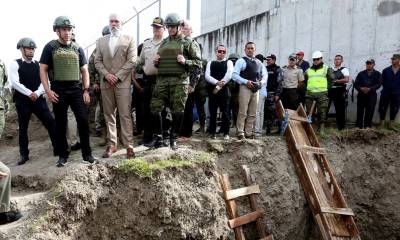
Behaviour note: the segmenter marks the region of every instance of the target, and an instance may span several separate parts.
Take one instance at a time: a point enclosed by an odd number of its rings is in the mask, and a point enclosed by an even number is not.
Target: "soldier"
[[[28,126],[32,114],[35,114],[47,130],[53,146],[55,156],[57,155],[56,144],[56,124],[54,119],[50,112],[46,101],[43,96],[44,90],[40,80],[39,62],[33,60],[36,44],[31,38],[22,38],[17,44],[17,49],[21,51],[22,58],[13,61],[10,67],[10,81],[11,85],[14,90],[13,100],[15,103],[18,117],[19,131],[19,144],[20,158],[16,165],[21,165],[29,160],[28,137]]]
[[[67,138],[66,139],[67,116],[68,107],[70,106],[75,116],[78,127],[83,160],[92,164],[96,159],[92,155],[89,137],[88,110],[87,106],[90,102],[89,87],[90,82],[86,59],[82,48],[72,41],[72,31],[75,26],[71,20],[65,16],[60,16],[55,19],[53,26],[53,30],[58,36],[58,40],[53,40],[46,44],[43,50],[40,61],[40,78],[46,93],[53,104],[53,110],[56,122],[58,137],[57,145],[59,152],[59,158],[56,166],[61,167],[65,165],[69,156]],[[49,72],[52,72],[51,83],[51,89],[48,82]],[[80,83],[80,73],[82,76],[82,83]]]
[[[100,76],[95,67],[94,60],[96,52],[96,48],[95,48],[92,53],[89,59],[88,68],[90,80],[93,85],[92,87],[93,89],[93,96],[91,103],[91,107],[92,105],[95,109],[95,127],[96,135],[100,137],[101,136],[103,136],[103,141],[98,145],[102,146],[106,146],[106,137],[104,132],[103,134],[103,132],[105,125],[101,95],[100,86]],[[102,36],[104,36],[110,34],[109,26],[108,25],[103,28],[102,32]]]
[[[4,163],[0,162],[0,225],[1,225],[13,222],[19,220],[22,216],[22,214],[17,210],[10,210],[11,185],[11,174],[10,170]]]
[[[307,84],[306,107],[308,110],[311,108],[313,101],[316,101],[316,117],[315,121],[320,132],[323,133],[324,131],[326,120],[328,101],[328,90],[331,86],[335,78],[334,70],[323,63],[323,55],[321,51],[316,51],[312,54],[313,64],[306,72]]]
[[[153,95],[151,106],[155,130],[155,134],[152,142],[151,147],[159,147],[163,144],[168,145],[167,140],[169,136],[169,145],[173,150],[177,150],[176,139],[176,135],[181,129],[186,100],[189,92],[193,92],[193,87],[189,85],[189,81],[190,73],[196,69],[201,67],[201,61],[200,50],[193,40],[187,38],[181,33],[182,21],[178,14],[167,14],[165,21],[168,31],[169,37],[163,40],[158,50],[158,54],[155,59],[155,63],[158,68],[157,83]],[[164,108],[163,115],[161,113]]]
[[[1,138],[5,125],[5,121],[6,105],[6,101],[5,96],[6,98],[5,89],[5,85],[7,81],[8,77],[4,63],[0,60],[0,138]]]

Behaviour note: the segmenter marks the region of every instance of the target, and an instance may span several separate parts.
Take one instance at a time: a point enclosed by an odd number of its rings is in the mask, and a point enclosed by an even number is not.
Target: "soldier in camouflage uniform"
[[[94,107],[95,115],[95,123],[96,135],[101,137],[102,133],[103,128],[104,130],[105,124],[102,102],[101,98],[100,85],[100,76],[95,67],[94,60],[96,52],[96,49],[94,49],[89,59],[88,65],[89,77],[92,85],[93,91],[93,97],[91,103],[91,107]],[[103,36],[110,34],[109,26],[108,25],[103,28],[102,33]],[[106,137],[104,133],[103,135],[104,139],[103,143],[99,144],[100,145],[105,146],[106,142],[105,143]]]
[[[3,62],[3,61],[0,60],[0,139],[1,137],[5,126],[5,122],[6,104],[6,98],[5,89],[4,87],[6,83],[8,78],[5,66]]]
[[[155,59],[155,63],[158,68],[157,82],[153,94],[153,98],[151,104],[152,113],[155,128],[155,132],[151,147],[160,147],[163,142],[166,146],[168,142],[164,141],[169,137],[169,145],[173,150],[177,150],[176,139],[176,135],[179,131],[182,125],[183,115],[187,98],[189,92],[193,92],[189,83],[190,73],[196,69],[201,67],[201,63],[200,50],[197,44],[192,40],[183,36],[181,32],[182,24],[181,18],[176,14],[168,14],[165,20],[168,31],[169,37],[163,40],[159,48],[158,53]]]

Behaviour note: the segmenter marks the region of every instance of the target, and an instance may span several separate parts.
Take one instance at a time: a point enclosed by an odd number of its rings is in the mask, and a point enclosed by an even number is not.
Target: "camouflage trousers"
[[[185,106],[188,96],[188,84],[163,84],[161,85],[157,84],[154,89],[152,97],[151,106],[151,112],[161,112],[164,107],[168,107],[172,113],[184,112]]]
[[[326,92],[322,92],[320,93],[307,93],[306,98],[306,104],[307,112],[309,111],[312,105],[313,101],[317,101],[316,102],[315,110],[313,116],[313,120],[317,125],[318,127],[321,123],[325,123],[327,119],[327,111],[329,99],[328,98],[328,93]]]
[[[0,138],[1,138],[5,125],[5,111],[4,109],[0,109]]]

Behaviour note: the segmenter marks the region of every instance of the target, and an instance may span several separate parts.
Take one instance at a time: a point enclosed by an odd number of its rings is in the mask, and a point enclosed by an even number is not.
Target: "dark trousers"
[[[54,153],[58,152],[57,151],[56,136],[56,126],[55,121],[48,108],[46,101],[43,97],[39,97],[35,102],[31,101],[28,97],[24,96],[14,98],[17,112],[19,125],[19,141],[20,155],[27,157],[29,156],[28,142],[29,144],[28,135],[28,127],[30,119],[32,114],[35,114],[42,123],[47,130],[51,140],[53,148]]]
[[[56,122],[57,134],[58,132],[57,140],[57,144],[59,151],[59,156],[67,158],[69,154],[68,151],[68,146],[66,134],[67,122],[67,115],[68,107],[70,107],[74,114],[76,119],[79,135],[81,146],[82,155],[84,158],[91,155],[91,151],[89,137],[88,109],[83,100],[83,92],[79,85],[64,86],[60,86],[55,83],[52,83],[52,89],[58,96],[58,102],[53,104],[53,110]]]
[[[367,94],[358,93],[357,98],[357,114],[356,127],[361,128],[368,128],[372,127],[372,121],[375,109],[377,99],[377,95],[376,92],[371,92]]]
[[[383,120],[385,119],[387,110],[390,104],[390,120],[395,120],[395,118],[399,110],[400,102],[400,94],[398,93],[382,93],[380,97],[379,107],[380,119]]]
[[[202,92],[197,88],[196,87],[194,94],[194,102],[196,106],[197,111],[199,118],[199,122],[200,126],[204,127],[205,125],[206,117],[205,110],[204,106],[206,101],[206,98]],[[205,92],[204,89],[203,92]]]
[[[144,129],[143,141],[146,143],[151,141],[153,136],[153,127],[151,121],[148,120],[151,119],[151,106],[150,108],[153,91],[156,83],[156,76],[149,76],[145,75],[144,78],[143,87],[144,91],[142,96],[143,104],[142,103],[143,109],[143,131]]]
[[[283,88],[281,95],[280,95],[284,108],[293,109],[291,110],[296,110],[298,106],[298,92],[297,88]]]
[[[145,109],[144,106],[144,94],[145,96],[144,89],[144,80],[142,79],[137,79],[139,85],[143,88],[143,92],[141,92],[136,88],[134,88],[132,98],[132,102],[131,106],[135,108],[136,117],[135,128],[135,132],[139,134],[144,130],[144,123],[145,119],[144,114]]]
[[[221,131],[224,135],[228,135],[229,134],[230,126],[230,121],[229,106],[230,96],[229,89],[228,87],[224,87],[215,94],[213,92],[215,86],[208,86],[207,88],[209,96],[209,108],[210,114],[209,133],[214,134],[216,133],[217,117],[217,112],[219,107],[222,116],[221,123]]]
[[[194,93],[189,93],[188,96],[185,106],[182,126],[180,130],[180,134],[178,135],[185,137],[190,137],[192,136],[193,126],[193,109],[195,100],[194,95]]]
[[[333,102],[335,109],[336,122],[338,130],[341,130],[345,128],[345,124],[346,100],[345,89],[339,88],[333,88],[329,90],[329,95],[330,99],[329,102],[330,103]],[[330,105],[331,104],[328,104],[328,110],[329,112]]]
[[[270,130],[274,124],[276,119],[277,119],[276,109],[275,94],[274,92],[268,92],[265,102],[264,109],[264,113],[265,125],[267,128],[267,130]]]

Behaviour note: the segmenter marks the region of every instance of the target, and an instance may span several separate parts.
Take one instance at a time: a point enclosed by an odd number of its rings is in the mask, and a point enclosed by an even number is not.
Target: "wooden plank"
[[[256,211],[233,219],[229,220],[229,227],[233,229],[240,227],[243,225],[256,221],[256,220],[264,215],[264,210],[262,209],[257,209]]]
[[[239,197],[246,196],[252,194],[259,194],[260,192],[259,186],[257,185],[252,185],[254,186],[250,186],[237,189],[231,190],[225,192],[225,200],[229,200],[238,198]]]
[[[236,204],[234,200],[226,200],[225,202],[229,219],[234,219],[238,217],[237,209]],[[226,174],[224,174],[220,176],[220,181],[222,189],[224,193],[227,191],[231,190],[231,185],[229,180],[229,176]],[[238,227],[234,229],[235,236],[235,240],[245,240],[244,232],[243,231],[242,227]]]
[[[254,184],[253,180],[250,174],[250,169],[245,165],[242,166],[242,170],[241,172],[244,179],[244,183],[246,186],[250,186]],[[259,218],[261,219],[257,219],[256,224],[257,229],[259,234],[259,237],[262,238],[267,236],[266,229],[264,224],[263,219]],[[250,207],[252,211],[256,211],[258,209],[256,195],[249,195]]]
[[[302,151],[314,153],[319,154],[326,154],[326,152],[325,148],[313,147],[314,146],[300,145],[296,145],[297,150]]]
[[[294,115],[290,115],[289,113],[289,118],[290,120],[294,120],[306,123],[309,123],[309,120],[306,118]]]
[[[352,209],[348,208],[343,208],[327,207],[321,207],[321,212],[324,213],[338,214],[339,215],[355,216],[355,215]]]

